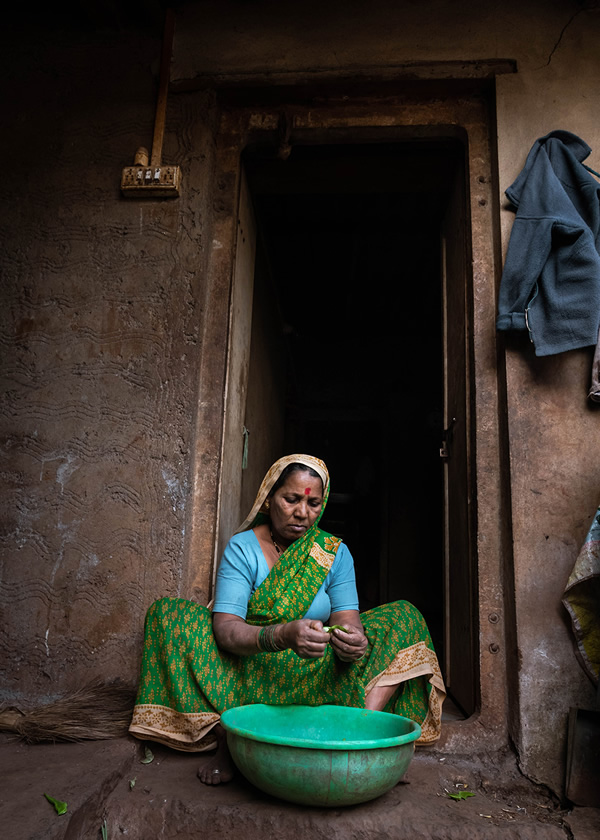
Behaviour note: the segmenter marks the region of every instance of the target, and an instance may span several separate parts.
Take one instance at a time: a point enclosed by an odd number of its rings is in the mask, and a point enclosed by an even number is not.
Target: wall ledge
[[[455,80],[477,80],[492,79],[499,75],[517,73],[517,61],[512,59],[460,60],[428,62],[420,61],[384,65],[333,67],[299,68],[285,71],[274,71],[270,68],[255,68],[249,71],[244,70],[218,71],[201,73],[192,78],[171,77],[170,89],[174,92],[220,87],[300,85],[318,82],[369,82]]]

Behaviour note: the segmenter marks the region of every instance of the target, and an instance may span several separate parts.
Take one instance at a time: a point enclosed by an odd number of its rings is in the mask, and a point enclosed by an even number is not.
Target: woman
[[[329,495],[329,475],[323,462],[309,455],[291,455],[278,460],[265,476],[251,512],[227,546],[220,565],[212,614],[206,607],[182,599],[166,598],[153,604],[147,614],[141,682],[130,731],[136,737],[155,740],[181,750],[200,752],[218,745],[216,755],[199,770],[200,780],[211,785],[230,780],[232,768],[219,718],[224,709],[249,703],[318,705],[336,704],[388,711],[414,719],[422,725],[421,743],[430,743],[439,737],[445,689],[427,628],[419,612],[405,601],[384,605],[359,615],[352,557],[341,540],[317,528]],[[339,626],[327,633],[323,625]]]

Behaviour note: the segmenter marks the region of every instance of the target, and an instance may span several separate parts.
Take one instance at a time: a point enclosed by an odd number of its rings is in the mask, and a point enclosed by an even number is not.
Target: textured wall
[[[120,198],[120,168],[131,163],[138,144],[151,145],[160,37],[131,40],[117,34],[91,36],[80,33],[22,40],[18,53],[8,57],[9,111],[4,117],[12,132],[3,134],[4,177],[1,194],[2,296],[0,336],[2,379],[0,471],[7,492],[2,494],[0,655],[2,696],[32,699],[64,691],[95,675],[136,679],[144,612],[156,596],[180,593],[201,311],[196,299],[202,263],[206,139],[193,133],[206,122],[202,96],[170,102],[163,160],[182,164],[186,200],[140,202]]]
[[[440,61],[456,61],[456,74],[461,72],[463,62],[492,59],[516,59],[536,66],[542,82],[544,67],[564,28],[575,14],[577,26],[592,26],[596,11],[584,9],[597,5],[595,1],[561,0],[450,0],[374,0],[367,8],[362,0],[305,0],[301,3],[281,5],[280,0],[241,3],[236,0],[205,0],[201,3],[192,1],[180,3],[172,78],[174,82],[205,77],[237,78],[242,82],[260,76],[268,83],[274,79],[317,78],[320,73],[343,76],[369,73],[393,77],[393,69],[409,63]]]
[[[506,342],[507,405],[509,426],[515,590],[519,664],[518,683],[520,700],[519,725],[516,735],[524,772],[561,792],[566,758],[568,707],[572,706],[593,708],[595,690],[574,656],[573,636],[568,617],[560,602],[565,586],[600,499],[600,406],[588,402],[593,348],[537,359],[528,340],[509,336]],[[519,56],[519,73],[499,80],[497,102],[500,186],[502,193],[516,177],[534,140],[555,129],[566,129],[579,135],[594,149],[587,162],[600,172],[600,128],[596,117],[600,104],[600,62],[597,49],[600,36],[600,6],[590,2],[564,11],[564,27],[559,33],[555,25],[547,31],[546,46],[540,39],[533,49]],[[513,217],[502,194],[502,220],[503,246],[507,247]]]

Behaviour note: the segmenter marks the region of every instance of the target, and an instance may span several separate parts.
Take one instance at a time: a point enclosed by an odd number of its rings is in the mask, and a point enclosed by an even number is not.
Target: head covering
[[[299,463],[314,470],[320,476],[323,486],[323,505],[321,515],[325,505],[329,491],[329,475],[325,463],[321,460],[312,456],[303,454],[292,454],[281,458],[272,465],[266,474],[261,484],[250,512],[244,521],[235,532],[237,533],[247,530],[253,526],[266,499],[285,468],[292,464]]]

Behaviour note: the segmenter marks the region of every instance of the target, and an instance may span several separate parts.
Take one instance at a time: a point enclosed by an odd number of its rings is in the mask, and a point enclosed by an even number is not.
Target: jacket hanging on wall
[[[527,331],[539,357],[597,344],[600,324],[600,185],[583,162],[592,151],[584,141],[570,132],[557,130],[537,140],[530,151],[523,170],[505,194],[517,210],[511,234],[500,289],[497,329]]]

